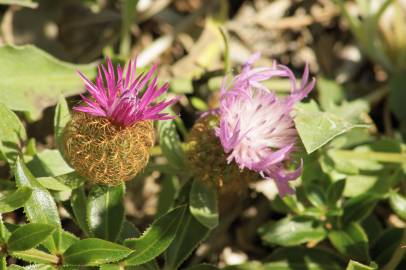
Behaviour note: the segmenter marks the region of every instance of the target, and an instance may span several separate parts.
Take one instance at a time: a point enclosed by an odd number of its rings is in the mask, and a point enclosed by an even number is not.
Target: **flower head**
[[[220,107],[218,111],[220,119],[219,127],[215,131],[225,151],[228,155],[228,162],[235,161],[241,170],[245,168],[258,172],[262,177],[274,179],[281,197],[288,193],[292,193],[293,189],[288,185],[288,181],[296,179],[301,174],[301,165],[293,172],[285,169],[285,162],[291,159],[291,154],[295,149],[297,134],[291,114],[294,105],[308,95],[315,85],[315,79],[308,83],[309,72],[306,64],[300,87],[297,88],[296,79],[293,73],[288,67],[275,64],[271,67],[252,68],[253,63],[260,55],[255,53],[243,67],[242,72],[232,80],[231,87],[227,87],[224,82],[221,90]],[[290,95],[284,99],[278,97],[261,83],[274,77],[286,77],[290,79],[291,85]]]
[[[94,116],[105,117],[109,119],[113,124],[120,126],[130,126],[138,121],[147,120],[162,120],[174,118],[160,111],[175,103],[178,99],[174,99],[159,102],[153,106],[151,103],[168,89],[169,85],[166,83],[159,87],[157,83],[157,77],[153,75],[157,68],[156,63],[146,74],[142,73],[136,76],[136,60],[129,62],[125,73],[119,65],[115,71],[111,60],[107,58],[107,68],[100,64],[95,85],[80,72],[79,74],[92,98],[92,100],[82,95],[82,98],[85,104],[72,108],[76,111],[83,112]],[[145,91],[143,95],[140,94],[145,87]],[[105,81],[103,80],[103,74]]]
[[[160,111],[174,103],[176,99],[158,102],[155,106],[150,104],[169,88],[167,83],[158,88],[157,77],[152,77],[156,69],[156,64],[145,74],[135,75],[136,63],[130,61],[125,74],[119,65],[115,70],[111,61],[107,58],[107,68],[101,65],[94,85],[83,74],[79,72],[92,98],[82,97],[85,104],[75,107],[72,118],[65,128],[63,133],[64,151],[64,156],[72,167],[81,175],[87,178],[89,182],[111,185],[116,185],[134,178],[148,163],[150,150],[154,143],[155,137],[153,125],[153,120],[163,120],[174,118]]]

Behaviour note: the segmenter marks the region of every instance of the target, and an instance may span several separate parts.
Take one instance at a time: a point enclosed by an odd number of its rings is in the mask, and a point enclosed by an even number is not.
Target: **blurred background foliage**
[[[41,209],[49,215],[40,222],[61,224],[66,232],[67,246],[76,241],[68,232],[83,237],[93,234],[100,238],[121,243],[129,235],[117,234],[120,230],[134,233],[133,225],[143,230],[155,219],[163,215],[173,206],[186,202],[190,204],[174,241],[156,262],[168,269],[225,269],[229,270],[302,269],[406,269],[405,249],[406,241],[406,150],[404,142],[406,131],[406,2],[402,0],[308,0],[153,0],[72,0],[60,1],[0,0],[1,29],[0,42],[0,186],[3,196],[10,195],[26,169],[37,179],[35,193],[50,199],[53,210]],[[242,63],[254,52],[261,52],[260,66],[269,65],[275,60],[290,67],[299,73],[307,62],[318,83],[310,101],[299,105],[295,112],[295,122],[305,150],[303,175],[295,183],[297,194],[280,199],[271,180],[255,182],[238,198],[219,198],[193,183],[185,184],[189,176],[182,146],[190,128],[200,113],[218,105],[218,92],[223,76],[236,73]],[[119,64],[136,57],[141,68],[160,61],[160,80],[170,82],[170,95],[181,95],[180,103],[172,109],[181,116],[178,120],[158,123],[159,147],[154,148],[153,157],[147,169],[127,186],[108,191],[114,198],[105,205],[105,190],[83,189],[83,181],[64,161],[58,148],[61,130],[69,119],[69,108],[79,101],[78,94],[85,90],[75,71],[79,69],[92,79],[96,73],[96,66],[106,55]],[[107,223],[117,227],[116,234],[111,235],[87,219],[85,211],[98,215],[98,208],[114,210],[120,217],[107,219]],[[0,197],[0,209],[8,229],[25,221],[24,212],[8,206],[6,197]],[[29,220],[33,222],[29,209],[35,202],[30,192],[19,188],[18,192]],[[289,81],[273,80],[266,84],[281,97],[289,91]],[[232,200],[232,207],[218,217],[217,200]],[[33,260],[21,255],[8,259],[8,263],[22,265]],[[206,206],[217,219],[209,219],[200,210]],[[17,157],[23,150],[25,165],[21,165]],[[203,194],[205,206],[193,199]],[[38,228],[50,234],[55,233],[47,227]],[[85,201],[89,210],[80,209]]]

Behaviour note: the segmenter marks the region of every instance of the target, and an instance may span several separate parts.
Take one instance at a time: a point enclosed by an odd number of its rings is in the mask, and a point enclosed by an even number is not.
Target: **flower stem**
[[[388,263],[381,269],[384,270],[394,270],[402,260],[403,259],[405,255],[406,249],[405,247],[399,246],[394,253],[392,257]],[[401,246],[402,245],[406,243],[406,228],[404,228],[402,238],[400,242]]]
[[[406,163],[406,153],[397,153],[379,152],[371,151],[365,152],[361,152],[345,150],[334,150],[334,155],[341,158],[346,159],[365,159],[378,161],[382,162],[397,163]]]

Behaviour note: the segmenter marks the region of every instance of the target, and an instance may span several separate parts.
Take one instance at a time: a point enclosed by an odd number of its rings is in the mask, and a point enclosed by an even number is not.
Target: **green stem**
[[[153,156],[158,156],[162,155],[162,150],[160,146],[158,145],[159,146],[154,146],[150,151],[150,155]],[[184,151],[187,151],[188,149],[188,144],[186,143],[181,143],[181,146]]]
[[[334,155],[341,158],[346,159],[365,159],[378,161],[382,162],[397,163],[406,163],[406,154],[404,153],[397,153],[379,152],[371,151],[365,152],[361,152],[346,150],[334,150]]]
[[[122,24],[121,29],[120,50],[120,55],[125,57],[129,55],[131,46],[131,26],[135,16],[137,3],[138,3],[138,0],[124,0],[122,6]]]
[[[384,270],[394,270],[402,260],[403,259],[405,255],[406,249],[405,247],[399,246],[396,250],[389,262],[381,269]],[[402,245],[406,243],[406,228],[404,228],[402,238],[400,242],[401,246]]]

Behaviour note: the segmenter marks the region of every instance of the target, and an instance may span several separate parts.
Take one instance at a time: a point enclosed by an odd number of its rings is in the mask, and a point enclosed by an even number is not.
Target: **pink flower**
[[[166,83],[159,87],[157,83],[157,77],[153,75],[157,68],[154,64],[146,74],[142,73],[136,76],[136,60],[129,62],[125,75],[119,64],[115,70],[111,60],[107,58],[107,68],[101,64],[99,67],[95,85],[80,72],[78,72],[92,98],[88,98],[81,95],[85,105],[77,106],[73,108],[74,110],[87,113],[96,116],[108,118],[113,124],[120,126],[130,126],[136,122],[143,120],[161,120],[172,119],[174,117],[162,112],[165,108],[175,103],[178,99],[174,99],[159,102],[153,106],[151,103],[168,89],[169,85]],[[141,93],[145,87],[145,93]]]
[[[306,64],[300,87],[297,88],[295,76],[288,67],[275,64],[271,67],[252,68],[253,62],[259,58],[260,54],[254,54],[244,65],[240,74],[233,78],[229,88],[224,83],[221,89],[220,108],[219,107],[220,124],[216,132],[226,153],[229,153],[228,162],[235,161],[241,169],[247,168],[257,172],[263,177],[273,179],[277,185],[280,195],[290,194],[294,192],[287,182],[300,177],[302,164],[294,171],[288,171],[285,167],[285,161],[291,160],[291,154],[295,149],[295,145],[298,137],[291,114],[294,105],[308,95],[315,85],[315,79],[308,83],[309,72]],[[280,98],[260,83],[274,77],[286,77],[290,79],[291,85],[291,91],[289,96],[285,98]]]

